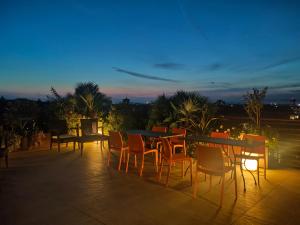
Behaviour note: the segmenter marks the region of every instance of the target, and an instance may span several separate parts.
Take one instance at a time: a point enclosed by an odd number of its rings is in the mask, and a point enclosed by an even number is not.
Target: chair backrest
[[[196,154],[197,156],[197,169],[201,169],[209,171],[213,174],[216,173],[223,172],[224,170],[224,159],[222,151],[222,149],[218,147],[211,147],[202,145],[198,145]]]
[[[229,133],[219,132],[211,132],[210,137],[217,138],[229,139],[230,135]],[[212,147],[217,147],[228,148],[228,146],[226,145],[222,145],[209,143],[209,146]]]
[[[108,142],[110,150],[111,149],[121,149],[123,146],[123,142],[121,133],[116,131],[109,131],[109,138]]]
[[[141,153],[145,151],[144,146],[144,142],[141,135],[139,134],[128,134],[128,147],[130,152],[141,152]]]
[[[183,128],[172,128],[172,133],[175,134],[182,134],[185,138],[187,131],[187,130]]]
[[[98,134],[98,120],[97,118],[95,119],[82,119],[80,120],[81,124],[81,128],[82,136],[90,135],[94,134]]]
[[[211,132],[211,136],[210,134],[211,137],[220,138],[228,139],[230,136],[230,134],[229,133],[221,132]]]
[[[154,126],[153,128],[152,126],[152,131],[156,132],[160,132],[165,133],[167,132],[167,127]]]
[[[66,120],[54,120],[49,123],[49,130],[52,136],[55,135],[59,135],[66,134],[68,133],[68,129],[67,122]]]
[[[168,139],[166,138],[161,138],[162,146],[163,144],[162,151],[162,157],[168,159],[172,159],[172,148],[170,144]]]
[[[180,134],[184,137],[186,137],[187,131],[186,129],[182,128],[172,128],[172,133],[175,134]],[[173,142],[181,143],[185,143],[185,139],[177,138],[179,137],[172,137],[171,140]]]
[[[250,134],[245,134],[243,137],[244,140],[260,142],[261,144],[260,146],[253,148],[246,148],[245,151],[248,152],[260,154],[265,154],[265,144],[266,138],[267,137],[258,135]]]

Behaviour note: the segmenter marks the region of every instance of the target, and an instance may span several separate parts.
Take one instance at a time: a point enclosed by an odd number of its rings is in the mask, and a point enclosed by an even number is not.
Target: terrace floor
[[[219,178],[213,178],[212,190],[208,191],[208,182],[203,181],[205,176],[201,176],[201,181],[197,199],[192,199],[192,190],[188,177],[181,179],[179,171],[173,170],[171,174],[170,184],[168,188],[157,182],[152,164],[150,160],[146,165],[143,178],[138,177],[136,169],[131,167],[128,174],[125,174],[124,169],[119,173],[116,169],[117,155],[112,157],[113,164],[109,169],[106,165],[106,149],[101,153],[97,148],[97,144],[89,144],[82,158],[78,150],[76,152],[63,148],[61,152],[45,150],[12,153],[10,159],[10,167],[0,169],[0,225],[29,225],[90,224],[94,225],[99,224],[115,225],[122,224],[154,225],[165,224],[179,225],[186,224],[285,224],[300,224],[300,170],[285,169],[275,170],[268,170],[268,180],[261,179],[261,187],[255,186],[250,174],[246,175],[247,189],[246,193],[243,192],[243,185],[240,173],[238,173],[238,199],[234,202],[234,185],[229,175],[226,180],[223,207],[219,209]]]

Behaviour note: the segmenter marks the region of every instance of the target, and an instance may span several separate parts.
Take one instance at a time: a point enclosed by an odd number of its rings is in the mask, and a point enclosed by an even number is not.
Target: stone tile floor
[[[45,150],[13,153],[10,156],[10,168],[0,168],[0,225],[29,225],[89,224],[93,225],[100,224],[114,225],[123,224],[151,225],[168,224],[176,225],[199,224],[257,224],[261,225],[270,224],[286,225],[293,224],[300,224],[300,170],[285,169],[277,170],[268,170],[268,180],[261,179],[260,187],[254,185],[252,177],[248,174],[246,175],[247,189],[246,193],[243,192],[243,185],[240,173],[238,173],[238,200],[234,201],[234,185],[228,174],[226,181],[223,207],[219,209],[219,178],[213,178],[213,185],[210,192],[202,174],[197,199],[192,199],[192,190],[188,177],[181,179],[179,169],[174,168],[172,172],[169,187],[165,188],[162,183],[157,182],[152,162],[147,162],[143,177],[138,177],[136,169],[131,166],[128,174],[125,174],[124,169],[120,172],[115,169],[117,165],[117,154],[112,157],[113,164],[108,168],[106,164],[106,149],[101,153],[96,144],[90,144],[81,158],[78,150],[74,152],[64,148],[61,152]]]

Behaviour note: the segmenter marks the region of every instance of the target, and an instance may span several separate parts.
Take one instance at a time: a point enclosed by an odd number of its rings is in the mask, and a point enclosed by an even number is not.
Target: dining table
[[[241,150],[248,148],[255,148],[260,146],[264,144],[263,143],[258,141],[250,140],[233,139],[229,138],[224,138],[210,137],[202,135],[190,135],[186,137],[186,140],[194,142],[211,144],[215,144],[219,145],[223,148],[224,154],[228,156],[232,164],[237,165],[238,165],[237,159],[240,159],[239,165],[240,167],[241,173],[243,180],[244,187],[244,191],[246,191],[246,184],[244,175],[243,170],[243,165],[242,161],[243,157],[243,154],[237,154],[234,148],[235,147],[240,147],[243,149]],[[224,150],[224,146],[230,146],[231,148],[231,152],[234,158],[233,162],[229,155],[229,153]],[[244,167],[252,176],[256,185],[256,179],[251,170],[244,166]]]
[[[175,134],[171,132],[159,132],[148,130],[137,129],[133,130],[129,130],[125,133],[130,134],[140,134],[141,136],[153,138],[167,138],[183,136],[182,134]]]

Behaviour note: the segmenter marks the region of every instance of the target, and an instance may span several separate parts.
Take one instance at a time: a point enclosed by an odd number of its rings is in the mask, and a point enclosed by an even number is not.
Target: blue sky
[[[242,100],[242,95],[252,88],[269,87],[268,94],[269,101],[287,102],[292,97],[300,99],[300,1],[193,1],[189,0],[113,1],[64,1],[33,1],[1,0],[0,8],[0,95],[10,98],[15,97],[44,98],[52,85],[61,93],[72,92],[77,82],[94,81],[100,86],[100,90],[116,100],[126,96],[136,101],[150,100],[163,93],[172,94],[177,90],[198,91],[214,100],[223,99],[230,101]]]

